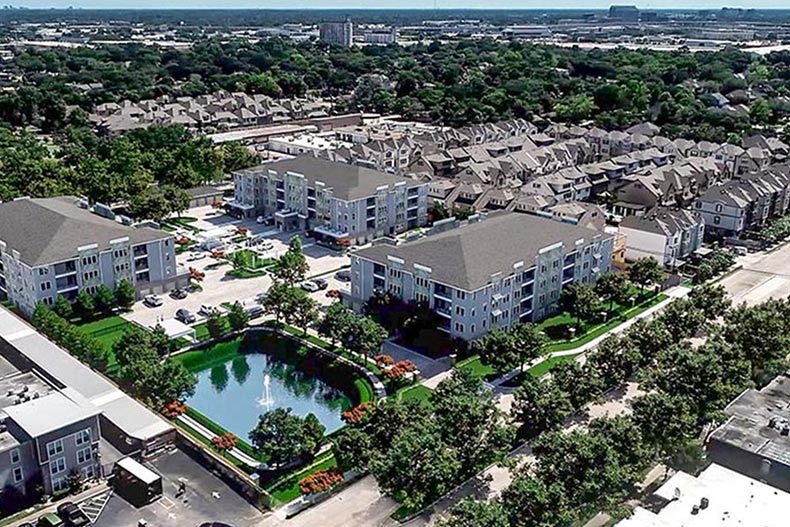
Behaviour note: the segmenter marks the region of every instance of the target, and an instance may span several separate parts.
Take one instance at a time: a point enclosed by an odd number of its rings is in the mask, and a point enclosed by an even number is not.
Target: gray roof
[[[135,244],[172,237],[168,233],[154,229],[130,227],[97,215],[77,206],[78,199],[73,197],[58,197],[38,199],[23,198],[0,205],[0,239],[6,243],[8,251],[13,250],[19,251],[22,261],[30,266],[45,265],[75,258],[79,247],[95,243],[101,251],[110,249],[110,241],[125,237],[129,237],[131,244]]]
[[[486,285],[494,274],[500,273],[504,276],[512,275],[514,263],[523,262],[526,269],[533,267],[537,254],[541,249],[561,242],[569,249],[574,247],[578,241],[588,245],[594,238],[611,237],[593,230],[531,215],[512,213],[497,213],[479,221],[398,246],[379,245],[357,251],[354,256],[386,264],[390,255],[405,260],[404,269],[412,270],[414,264],[431,267],[433,280],[469,291],[478,289]]]
[[[272,170],[279,173],[292,172],[303,175],[311,186],[317,181],[323,182],[327,187],[332,189],[335,197],[344,200],[354,200],[376,195],[378,187],[387,185],[392,188],[396,183],[405,183],[407,187],[419,186],[426,183],[409,178],[384,173],[380,171],[349,164],[332,161],[315,157],[311,155],[304,155],[295,158],[262,165],[241,171],[243,173],[258,173]]]
[[[60,392],[54,392],[42,397],[21,404],[8,407],[4,410],[11,419],[32,438],[39,437],[59,429],[96,417],[101,412],[80,394],[71,388],[67,388]]]

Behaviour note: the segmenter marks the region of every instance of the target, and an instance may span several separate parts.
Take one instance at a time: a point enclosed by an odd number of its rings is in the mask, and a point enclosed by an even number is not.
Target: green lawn
[[[107,372],[111,377],[117,369],[117,365],[113,350],[113,345],[119,340],[125,329],[133,324],[119,316],[113,316],[77,326],[81,332],[98,340],[105,348],[108,352],[108,363]]]
[[[310,465],[281,480],[276,480],[264,488],[275,498],[283,503],[287,503],[301,496],[301,492],[298,485],[299,481],[305,477],[316,473],[323,470],[327,470],[337,466],[337,462],[331,452],[319,457]]]
[[[174,218],[170,218],[164,221],[174,226],[180,227],[189,230],[193,232],[200,232],[200,229],[192,225],[191,224],[197,221],[197,218],[191,217],[178,217]]]
[[[493,367],[483,364],[479,356],[476,355],[463,360],[456,364],[456,369],[469,371],[477,377],[489,377],[495,373]]]
[[[210,336],[206,321],[191,327],[195,330],[195,341],[200,342],[205,341],[210,339]],[[227,327],[227,316],[225,315],[220,317],[221,320],[224,321],[225,326]]]
[[[231,255],[231,258],[238,259],[239,264],[244,267],[251,270],[267,268],[276,264],[277,260],[274,258],[264,258],[258,255],[256,252],[249,249],[242,249],[235,252]]]
[[[432,390],[421,384],[416,384],[404,388],[398,391],[396,395],[398,401],[407,401],[411,400],[424,401],[428,402],[432,394]]]

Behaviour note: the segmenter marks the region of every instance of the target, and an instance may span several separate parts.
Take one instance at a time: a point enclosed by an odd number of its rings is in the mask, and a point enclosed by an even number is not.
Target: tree
[[[579,409],[589,403],[596,397],[602,394],[605,387],[597,373],[589,368],[585,368],[577,361],[562,362],[551,369],[552,383],[561,391],[567,394],[569,400],[573,408]]]
[[[590,320],[599,313],[601,309],[600,300],[592,287],[586,284],[577,283],[573,283],[563,289],[560,298],[560,302],[566,311],[577,320],[576,325],[577,329],[581,329],[583,322]]]
[[[211,339],[218,340],[223,337],[227,330],[226,322],[217,311],[213,311],[206,319],[206,326]]]
[[[696,306],[688,299],[682,298],[672,302],[664,308],[659,318],[663,322],[670,333],[676,341],[693,336],[705,325],[706,319],[704,311]]]
[[[506,511],[499,501],[484,501],[473,498],[465,498],[452,508],[449,515],[438,522],[436,527],[509,527],[510,525]]]
[[[62,295],[58,295],[55,300],[53,308],[53,312],[62,318],[66,320],[70,320],[73,316],[73,309],[70,302]]]
[[[348,349],[359,354],[369,356],[373,356],[377,354],[388,335],[387,331],[380,325],[368,317],[364,316],[355,316],[351,320],[347,327],[346,331],[342,338],[343,345]]]
[[[249,433],[249,437],[257,452],[269,458],[269,463],[274,466],[278,466],[306,455],[313,455],[321,444],[316,442],[315,431],[305,430],[305,420],[293,415],[290,408],[276,408],[260,416],[257,426]]]
[[[161,407],[166,403],[177,400],[181,401],[193,395],[197,381],[196,377],[180,363],[169,359],[162,362],[155,362],[145,361],[133,362],[124,369],[124,376],[131,386],[132,391],[155,407]]]
[[[558,483],[550,483],[523,473],[516,477],[501,494],[502,507],[507,514],[509,527],[528,527],[572,525],[577,516],[568,501],[565,491]]]
[[[230,306],[227,317],[231,330],[236,331],[241,331],[246,327],[249,321],[249,316],[242,306],[240,302],[236,301]]]
[[[547,430],[553,429],[562,423],[573,411],[573,407],[567,393],[563,391],[555,384],[549,380],[536,379],[530,375],[526,375],[522,384],[514,393],[514,399],[511,413],[516,421],[521,424],[523,434],[529,437],[535,436]]]
[[[151,348],[156,352],[159,357],[167,357],[173,350],[173,343],[167,334],[164,328],[158,323],[153,329],[149,335],[149,340]]]
[[[594,290],[601,298],[609,304],[608,311],[611,315],[613,311],[615,302],[622,303],[627,301],[630,289],[630,284],[625,274],[614,272],[609,272],[598,277],[595,283]]]
[[[345,471],[352,470],[362,472],[366,472],[373,446],[370,435],[360,429],[352,427],[346,427],[333,437],[333,452],[338,465]]]
[[[275,323],[279,325],[281,319],[288,306],[292,305],[294,296],[294,288],[288,286],[285,282],[279,281],[275,281],[269,289],[262,305],[266,313],[274,316]]]
[[[291,239],[287,252],[281,256],[277,264],[274,269],[274,276],[292,288],[296,283],[303,281],[306,275],[309,270],[309,266],[303,253],[301,238],[295,234]]]
[[[526,363],[543,355],[547,338],[533,325],[526,323],[520,323],[507,330],[497,328],[491,331],[475,344],[476,350],[480,355],[482,362],[493,367],[497,372],[504,373],[516,368],[523,368]]]
[[[357,316],[350,308],[339,302],[335,302],[328,307],[324,316],[320,321],[318,325],[318,333],[328,339],[333,347],[349,331],[353,318]]]
[[[693,413],[687,402],[683,397],[660,391],[658,392],[650,393],[638,398],[633,403],[633,417],[635,424],[639,427],[644,438],[660,456],[664,458],[671,457],[693,438],[696,430],[697,418]]]
[[[724,315],[731,305],[731,301],[722,285],[718,284],[704,284],[693,288],[688,297],[692,305],[702,311],[708,320],[714,320]]]
[[[115,306],[116,299],[114,294],[106,285],[102,284],[97,288],[94,298],[94,304],[96,309],[103,314],[111,313]]]
[[[294,302],[291,307],[290,318],[296,326],[303,330],[303,335],[307,335],[307,329],[318,321],[319,317],[318,307],[318,303],[303,291],[299,290],[301,294],[297,294]]]
[[[95,311],[95,306],[93,297],[89,294],[87,290],[83,289],[78,294],[74,306],[81,317],[86,320],[90,320],[92,318]]]
[[[150,337],[146,331],[135,325],[128,325],[124,330],[121,336],[113,345],[113,351],[118,365],[123,368],[135,363],[144,362],[159,362],[159,356],[156,352],[151,344]]]
[[[639,286],[640,290],[640,294],[643,293],[645,288],[651,285],[659,283],[664,278],[664,273],[656,259],[652,257],[643,257],[634,262],[628,269],[628,276],[633,283]]]
[[[130,309],[134,303],[136,297],[136,293],[133,285],[130,280],[124,279],[119,281],[116,287],[115,294],[117,305],[123,309]]]

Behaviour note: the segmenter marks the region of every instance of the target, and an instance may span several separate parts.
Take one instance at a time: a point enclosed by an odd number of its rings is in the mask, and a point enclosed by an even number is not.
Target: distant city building
[[[343,22],[324,22],[319,25],[319,35],[320,41],[333,44],[349,47],[353,44],[353,23],[348,19]]]
[[[609,18],[621,20],[634,21],[638,20],[640,16],[640,11],[636,6],[630,5],[612,5],[609,9]]]
[[[79,199],[71,197],[37,199],[22,198],[0,205],[0,292],[27,314],[31,313],[40,300],[51,306],[60,294],[72,302],[83,289],[93,294],[101,284],[114,290],[119,282],[126,279],[134,285],[139,297],[152,293],[162,293],[187,284],[189,275],[186,271],[179,272],[176,265],[175,240],[172,234],[147,227],[131,227],[101,216],[82,207]]]
[[[397,43],[397,30],[394,26],[389,28],[377,29],[371,29],[364,34],[364,42],[370,44],[382,44],[384,45]]]
[[[263,216],[284,231],[309,230],[317,240],[332,245],[369,242],[378,237],[399,233],[412,228],[425,225],[427,218],[428,196],[428,183],[393,175],[354,165],[321,159],[308,155],[234,172],[236,197],[228,205],[231,214],[242,217]]]
[[[600,275],[611,270],[614,236],[565,222],[526,214],[493,213],[488,216],[473,216],[467,224],[459,226],[455,220],[447,220],[449,229],[400,245],[379,244],[352,253],[352,277],[351,300],[358,308],[377,291],[387,291],[405,300],[426,302],[442,319],[441,328],[452,336],[470,340],[481,337],[494,328],[509,327],[521,321],[538,321],[558,311],[561,291],[572,283],[593,284]],[[441,230],[445,225],[435,226],[434,230]]]

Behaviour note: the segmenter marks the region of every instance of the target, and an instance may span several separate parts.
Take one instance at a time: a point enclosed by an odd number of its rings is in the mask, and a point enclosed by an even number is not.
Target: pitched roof
[[[146,227],[137,228],[123,225],[117,222],[97,215],[77,206],[78,199],[70,196],[63,197],[34,199],[23,198],[0,205],[0,239],[6,243],[8,251],[15,250],[19,252],[22,261],[31,266],[45,265],[75,258],[79,247],[95,243],[101,251],[109,249],[111,240],[128,237],[132,245],[172,237],[169,233]]]
[[[534,265],[536,256],[541,249],[561,242],[568,248],[575,247],[577,242],[589,243],[596,237],[607,236],[591,229],[525,214],[507,213],[495,213],[480,221],[398,246],[379,245],[358,251],[355,256],[384,264],[388,263],[388,255],[405,260],[404,269],[411,269],[414,264],[431,267],[433,280],[469,291],[478,289],[486,285],[494,274],[500,273],[504,276],[512,275],[514,263],[523,262],[526,270]]]
[[[296,173],[304,176],[310,185],[314,185],[316,181],[324,183],[326,187],[331,188],[335,197],[345,200],[355,200],[375,195],[379,187],[386,186],[392,187],[398,183],[404,183],[408,187],[418,186],[425,183],[414,179],[384,173],[376,170],[315,157],[311,155],[303,155],[295,158],[266,164],[240,171],[237,173],[265,173],[270,170],[282,174],[288,172]]]

